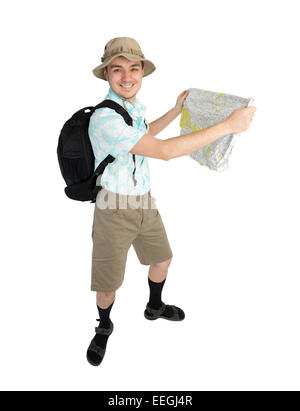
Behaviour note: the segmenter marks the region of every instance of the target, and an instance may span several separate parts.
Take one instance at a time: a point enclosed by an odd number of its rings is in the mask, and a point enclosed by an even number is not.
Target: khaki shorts
[[[165,261],[173,256],[161,217],[150,191],[143,195],[130,195],[116,194],[108,191],[103,188],[98,193],[95,205],[92,235],[93,242],[92,261],[92,268],[91,273],[92,277],[91,286],[92,291],[112,292],[118,289],[123,282],[125,271],[128,250],[132,244],[139,260],[142,265],[151,265]],[[103,208],[103,205],[109,203],[108,208]]]

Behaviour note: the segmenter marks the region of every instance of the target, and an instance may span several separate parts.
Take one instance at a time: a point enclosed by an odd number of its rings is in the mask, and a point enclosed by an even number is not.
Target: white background
[[[300,386],[299,277],[299,64],[297,60],[299,34],[297,1],[152,1],[59,1],[13,1],[1,4],[1,160],[1,337],[1,389],[22,390],[298,390]],[[119,290],[111,314],[115,329],[109,340],[106,356],[100,367],[91,367],[84,357],[98,319],[94,292],[90,291],[93,204],[69,200],[64,193],[65,184],[60,173],[56,154],[59,132],[64,122],[78,109],[101,102],[108,90],[108,84],[92,75],[92,69],[100,63],[105,43],[112,38],[121,36],[134,37],[139,43],[145,56],[155,63],[157,70],[144,80],[138,97],[147,107],[147,119],[150,123],[174,106],[177,96],[185,89],[193,87],[254,98],[257,111],[250,129],[237,139],[227,172],[215,173],[186,156],[166,162],[150,158],[151,189],[163,219],[174,255],[163,292],[163,301],[183,307],[187,318],[179,323],[162,320],[151,322],[144,318],[143,313],[149,294],[147,279],[148,267],[140,265],[133,248],[129,251],[124,284]],[[164,139],[180,135],[179,117],[157,137]]]

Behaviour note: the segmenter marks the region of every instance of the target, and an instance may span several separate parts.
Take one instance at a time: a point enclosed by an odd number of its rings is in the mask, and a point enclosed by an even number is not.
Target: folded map
[[[245,98],[229,94],[194,88],[189,88],[189,94],[185,100],[180,120],[180,124],[181,130],[180,135],[182,135],[207,128],[225,120],[235,109],[253,104],[254,98]],[[228,161],[232,151],[235,141],[235,137],[239,134],[231,134],[222,137],[194,152],[187,154],[201,165],[206,166],[211,170],[222,171],[228,168]]]

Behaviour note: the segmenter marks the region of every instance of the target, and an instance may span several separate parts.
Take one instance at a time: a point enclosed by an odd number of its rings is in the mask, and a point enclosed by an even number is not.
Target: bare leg
[[[109,307],[111,305],[115,298],[115,291],[111,292],[97,292],[96,296],[97,304],[100,308],[105,309]]]
[[[169,259],[157,264],[151,265],[150,264],[148,277],[149,277],[151,281],[156,282],[161,282],[166,278],[168,271],[169,266],[171,262],[172,258]]]

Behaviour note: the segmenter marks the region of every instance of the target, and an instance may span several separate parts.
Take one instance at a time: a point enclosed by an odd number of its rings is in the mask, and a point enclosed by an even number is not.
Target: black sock
[[[166,279],[161,282],[157,283],[158,282],[153,282],[148,276],[148,282],[150,290],[150,295],[148,304],[150,308],[157,309],[158,309],[162,306],[162,302],[161,297],[163,287]],[[170,317],[173,315],[173,311],[171,307],[166,307],[165,311],[163,313],[166,317]]]
[[[164,280],[161,282],[153,282],[148,276],[148,282],[150,290],[149,302],[148,303],[149,306],[154,309],[158,309],[160,308],[162,304],[161,295],[165,280]]]
[[[97,304],[100,319],[99,326],[99,327],[104,328],[109,328],[110,326],[110,312],[114,303],[114,300],[111,305],[105,309],[100,308]],[[105,335],[96,334],[94,338],[93,339],[97,345],[104,349],[106,348],[107,342],[109,336]],[[99,358],[98,354],[92,351],[88,350],[88,354],[90,358],[93,362],[98,362]]]
[[[110,306],[105,309],[103,309],[97,305],[97,307],[100,319],[99,326],[99,327],[104,328],[109,328],[110,326],[110,312],[114,303],[114,301],[113,301]]]

